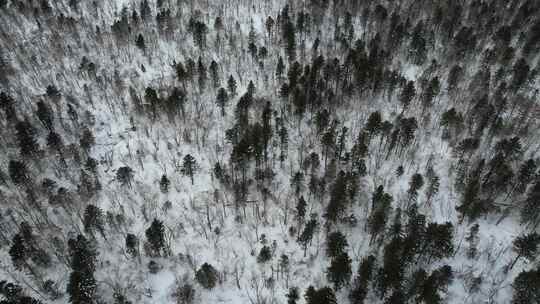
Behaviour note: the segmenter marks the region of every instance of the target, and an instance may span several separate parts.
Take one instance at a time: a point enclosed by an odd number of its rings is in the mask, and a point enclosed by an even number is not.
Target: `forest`
[[[188,304],[211,303],[252,304],[500,304],[540,304],[540,1],[536,0],[213,0],[0,0],[0,304]]]

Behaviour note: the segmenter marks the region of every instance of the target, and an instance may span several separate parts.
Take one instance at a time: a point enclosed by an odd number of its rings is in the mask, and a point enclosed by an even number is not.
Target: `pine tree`
[[[265,263],[269,261],[272,257],[272,252],[270,248],[271,247],[264,245],[261,249],[258,256],[257,257],[257,262],[260,263]]]
[[[37,103],[37,107],[36,114],[43,125],[47,130],[52,131],[54,127],[53,126],[53,112],[50,106],[46,104],[43,100],[41,100]]]
[[[30,176],[26,165],[23,161],[10,160],[9,162],[8,169],[10,177],[12,181],[15,185],[21,185],[28,184],[30,180]]]
[[[207,74],[207,69],[203,62],[201,57],[199,57],[197,65],[198,80],[199,88],[201,91],[205,89],[206,88]]]
[[[540,223],[540,178],[537,177],[533,185],[529,188],[526,199],[525,198],[525,203],[521,212],[521,222],[528,224],[536,228]]]
[[[523,257],[529,260],[533,261],[538,253],[540,242],[540,236],[537,232],[533,232],[524,235],[518,236],[513,242],[513,248],[517,255],[516,257],[510,265],[508,269],[512,269],[518,260]]]
[[[311,218],[306,224],[303,231],[302,232],[298,238],[298,242],[301,244],[304,249],[304,257],[306,254],[308,245],[310,245],[314,235],[316,228],[317,230],[318,222],[316,216],[312,214]]]
[[[13,264],[16,269],[21,270],[26,264],[26,260],[28,257],[28,249],[26,245],[23,237],[18,233],[14,235],[12,241],[12,245],[9,250],[9,254],[11,258]]]
[[[36,138],[36,130],[28,120],[24,120],[17,123],[15,127],[16,131],[16,135],[20,150],[21,155],[24,157],[30,157],[36,155],[39,150],[39,145]]]
[[[216,61],[212,60],[211,64],[210,65],[210,72],[212,80],[213,86],[214,88],[218,88],[220,86],[219,67]]]
[[[416,95],[416,91],[414,81],[409,81],[405,86],[402,91],[399,99],[403,107],[402,113],[406,111],[408,108],[412,100],[415,96]]]
[[[229,92],[230,97],[233,98],[236,96],[237,92],[237,86],[236,81],[232,75],[230,75],[227,82],[227,88]]]
[[[443,224],[431,223],[427,226],[426,233],[426,238],[422,249],[420,254],[427,254],[428,258],[428,264],[432,258],[439,259],[451,256],[454,250],[453,237],[453,226],[449,221]]]
[[[162,221],[158,220],[159,219],[154,218],[151,225],[145,232],[146,237],[150,248],[150,256],[167,256],[166,244],[165,235],[165,228]]]
[[[369,135],[370,140],[373,137],[381,131],[382,117],[380,113],[381,112],[376,111],[372,112],[368,118],[368,119],[364,128]]]
[[[183,174],[190,177],[192,185],[194,184],[194,174],[197,172],[198,168],[195,158],[189,154],[187,154],[183,159],[183,165],[181,170],[182,174]]]
[[[326,209],[324,216],[329,223],[335,223],[344,216],[345,210],[346,212],[347,202],[346,187],[347,185],[344,172],[340,171],[332,187],[330,195],[330,200]]]
[[[139,242],[138,238],[134,234],[128,233],[126,236],[125,240],[125,244],[127,253],[131,255],[133,257],[135,257],[139,255]]]
[[[478,246],[479,239],[478,235],[479,229],[479,224],[474,224],[469,230],[469,231],[465,239],[468,242],[467,255],[468,258],[474,258],[477,256],[478,250],[477,246]]]
[[[401,259],[401,238],[395,238],[388,243],[384,248],[383,265],[378,271],[376,277],[376,285],[377,291],[381,299],[386,295],[389,289],[400,290],[403,284],[404,270],[405,265]]]
[[[157,111],[160,104],[160,99],[155,89],[151,88],[152,87],[147,87],[145,90],[145,100],[151,110],[152,120],[155,120],[157,117]]]
[[[389,194],[384,192],[384,186],[379,186],[374,193],[372,199],[372,210],[368,219],[368,226],[371,236],[370,242],[371,244],[384,229],[388,220],[388,216],[391,210],[391,202],[393,201],[393,197]]]
[[[306,290],[304,295],[305,301],[306,299],[306,304],[337,304],[336,296],[333,290],[329,287],[322,287],[316,290],[313,286],[309,286]]]
[[[287,299],[287,304],[296,304],[299,299],[299,293],[298,288],[294,287],[291,287],[286,295]]]
[[[69,251],[70,255],[72,272],[71,272],[67,286],[67,292],[69,295],[69,301],[74,304],[92,304],[96,303],[95,295],[97,287],[97,283],[94,277],[96,254],[95,250],[91,243],[82,235],[78,235],[76,239],[70,239],[68,242]]]
[[[280,56],[279,55],[278,60],[276,67],[276,75],[279,81],[281,78],[285,69],[285,65],[282,57]]]
[[[416,173],[411,176],[411,179],[409,183],[409,188],[407,192],[409,198],[409,202],[416,201],[418,194],[418,190],[422,188],[424,184],[424,180],[421,174],[417,173]]]
[[[196,273],[195,277],[197,281],[202,286],[207,289],[211,289],[214,288],[218,280],[218,273],[216,269],[211,265],[207,263],[204,263]]]
[[[368,291],[369,284],[372,279],[376,265],[375,264],[376,260],[375,256],[371,255],[362,259],[359,265],[358,271],[349,294],[349,298],[352,304],[363,304],[367,295]]]
[[[85,231],[87,233],[91,233],[93,234],[95,230],[99,231],[105,238],[105,234],[103,218],[103,211],[98,207],[94,205],[88,205],[85,210],[83,222]]]
[[[123,167],[118,168],[116,176],[116,180],[121,183],[122,186],[128,186],[130,189],[133,178],[133,171],[129,166],[125,166]]]
[[[168,193],[170,182],[170,181],[165,174],[161,176],[160,183],[160,189],[162,193]]]
[[[225,115],[225,107],[228,101],[228,97],[226,89],[224,89],[223,87],[219,89],[217,94],[216,101],[217,105],[220,107],[221,111],[221,116],[224,117]]]
[[[336,257],[345,252],[348,246],[348,243],[346,238],[344,234],[339,231],[336,231],[329,234],[328,234],[327,238],[326,249],[326,253],[328,257],[332,258]]]
[[[514,292],[512,302],[512,304],[535,304],[540,303],[540,290],[538,287],[538,282],[540,282],[540,266],[536,269],[530,270],[528,271],[524,270],[519,273],[514,280],[512,285]]]
[[[523,194],[526,190],[528,185],[532,180],[534,176],[534,172],[536,171],[537,167],[533,159],[528,159],[521,165],[518,173],[516,177],[515,190],[518,194]]]
[[[433,168],[434,167],[429,166],[427,171],[426,174],[427,183],[428,183],[426,191],[426,204],[431,207],[431,202],[433,197],[438,193],[440,185],[440,180],[439,176],[437,176]]]
[[[334,289],[337,290],[341,289],[341,287],[345,285],[349,285],[350,280],[351,276],[351,260],[346,252],[342,252],[336,256],[332,258],[331,263],[327,270],[327,274],[328,280],[334,284]]]
[[[82,148],[88,153],[92,147],[94,144],[95,146],[95,138],[92,131],[89,128],[85,127],[79,141],[80,143],[81,148]]]
[[[135,42],[137,47],[144,53],[146,53],[146,49],[145,42],[144,38],[142,34],[139,34]]]

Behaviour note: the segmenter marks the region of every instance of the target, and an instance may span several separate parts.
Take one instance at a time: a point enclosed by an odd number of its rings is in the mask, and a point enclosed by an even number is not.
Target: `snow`
[[[128,111],[117,105],[130,100],[127,88],[119,98],[113,95],[112,81],[115,69],[119,70],[126,87],[133,86],[142,98],[146,86],[162,87],[175,82],[171,62],[202,56],[208,65],[212,57],[222,65],[223,78],[231,74],[238,80],[238,92],[242,95],[251,79],[255,82],[258,96],[278,100],[273,80],[265,81],[250,58],[215,51],[212,47],[203,52],[198,50],[187,33],[180,33],[173,39],[150,43],[152,62],[136,49],[118,50],[109,42],[104,43],[111,53],[118,52],[114,58],[103,56],[104,51],[87,40],[86,53],[57,58],[52,55],[52,42],[44,39],[45,48],[28,50],[40,58],[39,67],[44,69],[39,79],[30,74],[19,77],[16,84],[36,96],[41,95],[47,84],[54,83],[64,92],[74,96],[80,103],[80,115],[87,109],[95,115],[96,123],[92,126],[97,140],[91,155],[102,162],[99,169],[103,189],[98,197],[90,201],[102,209],[125,217],[126,225],[106,241],[100,239],[100,263],[96,276],[100,282],[101,297],[110,299],[115,283],[133,297],[135,303],[176,303],[171,295],[179,282],[190,282],[197,286],[200,303],[250,303],[258,295],[276,303],[285,303],[286,283],[280,278],[271,287],[266,280],[275,276],[279,256],[286,253],[292,265],[289,286],[298,286],[302,294],[309,285],[320,286],[328,285],[325,274],[329,261],[324,255],[324,228],[319,230],[305,257],[294,237],[288,236],[288,227],[293,224],[294,196],[288,187],[291,173],[298,170],[300,146],[307,147],[303,152],[318,151],[311,121],[307,119],[298,127],[290,120],[289,158],[278,171],[279,161],[275,160],[277,175],[270,186],[277,199],[268,201],[266,218],[258,219],[254,205],[246,207],[247,218],[241,223],[235,222],[232,196],[212,176],[214,162],[228,163],[231,147],[223,141],[224,131],[233,125],[234,101],[227,106],[227,115],[223,120],[214,104],[215,92],[211,90],[191,94],[187,108],[187,120],[178,119],[170,124],[164,115],[155,123],[128,115]],[[361,258],[375,249],[368,247],[369,236],[363,229],[367,205],[375,188],[382,184],[394,197],[394,207],[403,206],[411,174],[425,172],[427,159],[432,157],[435,170],[440,177],[441,187],[431,206],[419,205],[430,221],[458,223],[458,215],[454,207],[460,200],[452,186],[451,149],[441,138],[441,130],[428,131],[421,129],[416,145],[422,147],[409,161],[403,158],[378,164],[374,161],[381,157],[376,145],[372,145],[368,162],[369,176],[362,180],[362,189],[358,203],[352,210],[359,220],[357,227],[341,227],[349,242],[354,274]],[[515,257],[510,248],[512,240],[524,230],[515,217],[509,217],[496,226],[496,218],[487,217],[479,220],[480,230],[479,259],[470,261],[459,249],[454,257],[443,261],[453,267],[458,275],[447,291],[447,303],[479,303],[489,297],[498,303],[509,303],[511,296],[511,281],[525,266],[521,260],[508,275],[503,275],[503,268]],[[359,102],[345,99],[343,109],[337,114],[349,129],[349,143],[357,135],[370,113],[378,109],[386,119],[395,118],[400,109],[384,100],[367,98]],[[171,257],[153,259],[145,256],[142,247],[145,232],[154,217],[164,221],[169,235],[173,236]],[[266,40],[264,21],[269,13],[275,14],[284,1],[270,1],[270,7],[238,8],[242,35],[246,37],[252,24],[260,43]],[[206,262],[213,264],[222,274],[222,283],[212,291],[204,290],[194,282],[194,270]],[[177,170],[186,154],[192,154],[200,166],[194,184]],[[83,54],[96,63],[100,75],[105,76],[101,84],[77,71]],[[141,259],[131,259],[124,255],[124,236],[133,232],[141,241]],[[130,166],[135,173],[132,189],[122,189],[115,179],[115,170],[122,166]],[[256,261],[258,252],[263,245],[262,234],[269,246],[275,241],[277,246],[272,261],[263,265]],[[469,297],[464,281],[467,274],[485,277],[478,294]],[[50,276],[60,282],[60,290],[65,290],[69,268],[57,262]],[[463,238],[471,225],[464,223],[456,226],[455,243],[464,246]],[[58,226],[63,239],[83,228],[80,224]],[[418,66],[402,66],[406,79],[417,79],[422,71]],[[306,196],[312,211],[321,215],[327,199],[322,202]],[[159,191],[159,180],[164,173],[171,181],[170,193],[164,194]],[[116,0],[107,22],[123,7],[133,5],[131,0]],[[164,268],[157,274],[148,274],[147,263],[156,260]],[[68,215],[61,211],[51,219],[59,223],[69,223]],[[65,133],[65,142],[76,142],[78,132],[74,129]],[[76,191],[68,176],[57,175],[57,180]],[[94,105],[88,105],[82,86],[89,86]],[[265,65],[272,66],[277,49],[270,49]],[[406,172],[400,179],[394,175],[399,164],[406,165]],[[208,228],[206,219],[207,205],[213,228],[219,228],[219,234]],[[225,24],[231,24],[235,18],[233,11],[226,11]],[[9,258],[2,248],[2,267],[9,267]],[[339,302],[346,302],[346,290],[338,293]],[[82,49],[76,42],[66,38],[65,44]],[[27,278],[26,274],[9,269],[20,279]],[[263,201],[259,194],[253,191],[251,200]],[[169,211],[163,208],[165,201],[171,201],[173,207]],[[446,110],[446,100],[442,100],[438,112]],[[1,269],[0,278],[8,278],[8,270]],[[327,33],[323,38],[328,45],[333,33]],[[370,303],[380,303],[379,299],[370,294]],[[213,21],[216,10],[205,11]],[[261,116],[258,105],[251,115]],[[27,33],[36,31],[28,21]],[[236,285],[235,272],[238,272],[240,288]],[[289,214],[289,223],[284,223],[284,213]],[[67,298],[60,298],[53,303],[65,303]],[[41,176],[54,175],[53,168]],[[222,204],[230,205],[224,215]],[[325,56],[332,56],[332,50],[326,49]],[[214,36],[213,30],[208,39],[210,45]],[[65,65],[61,68],[54,68],[60,61]],[[137,130],[132,132],[131,117]],[[425,202],[425,197],[420,195],[418,202]],[[53,206],[47,206],[52,215]]]

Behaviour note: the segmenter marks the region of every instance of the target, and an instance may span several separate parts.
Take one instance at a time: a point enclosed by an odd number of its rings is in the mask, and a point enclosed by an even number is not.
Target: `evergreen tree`
[[[145,42],[144,38],[142,34],[139,34],[135,42],[137,47],[144,53],[146,53],[146,49]]]
[[[409,183],[409,188],[407,192],[409,197],[409,202],[414,201],[416,201],[418,194],[418,190],[422,188],[424,184],[424,180],[421,174],[417,173],[413,174]]]
[[[536,228],[540,223],[540,178],[537,177],[533,185],[529,188],[523,209],[521,211],[521,222],[528,224]]]
[[[334,284],[334,289],[339,290],[344,285],[348,285],[350,281],[351,275],[351,260],[346,252],[341,252],[336,256],[332,258],[331,263],[327,270],[327,274],[328,280]]]
[[[95,145],[95,138],[91,130],[86,127],[85,127],[79,141],[80,143],[81,148],[82,148],[87,152],[89,152],[92,146]]]
[[[516,177],[515,190],[518,194],[523,194],[526,190],[528,185],[532,180],[534,176],[534,172],[536,171],[537,167],[533,159],[528,159],[521,165],[518,173]]]
[[[133,178],[133,171],[130,167],[126,166],[118,168],[116,175],[116,180],[121,183],[122,186],[128,186],[130,189]]]
[[[329,223],[335,223],[343,217],[346,210],[347,204],[347,193],[346,189],[347,185],[346,180],[346,176],[344,172],[340,171],[332,187],[330,195],[330,200],[326,209],[325,217]]]
[[[479,224],[474,224],[469,230],[469,231],[465,239],[468,243],[467,253],[467,257],[471,258],[475,258],[477,256],[478,250],[477,246],[479,241],[478,233],[479,231]]]
[[[415,96],[416,95],[416,91],[414,81],[409,81],[405,86],[402,91],[399,99],[401,103],[403,108],[402,113],[406,111],[408,108],[411,102]]]
[[[368,219],[368,227],[371,235],[370,243],[372,243],[376,238],[384,229],[388,220],[388,216],[391,210],[391,202],[393,201],[393,197],[389,194],[384,192],[384,186],[379,186],[374,193],[372,199],[372,210]]]
[[[10,160],[9,163],[8,168],[10,177],[12,181],[15,185],[22,185],[27,184],[30,180],[30,176],[26,165],[23,161]]]
[[[381,299],[386,295],[389,289],[400,290],[402,286],[405,268],[404,270],[405,265],[401,259],[401,238],[394,238],[384,247],[383,266],[378,271],[376,277],[376,285],[377,291]]]
[[[180,112],[183,118],[187,117],[185,116],[186,92],[180,88],[174,87],[166,100],[165,105],[165,110],[168,114],[170,121],[173,121],[175,116]]]
[[[299,293],[298,288],[294,287],[291,287],[286,295],[287,299],[287,304],[296,304],[299,299]]]
[[[451,256],[454,250],[453,239],[453,226],[449,221],[443,224],[431,223],[427,226],[426,233],[426,237],[422,250],[421,254],[427,254],[428,258],[428,264],[432,258],[439,259]]]
[[[168,193],[170,182],[170,181],[165,174],[161,176],[160,183],[160,189],[162,193]]]
[[[145,232],[146,237],[148,242],[151,256],[160,256],[162,255],[167,256],[166,244],[165,235],[165,228],[162,221],[155,218],[150,226]]]
[[[189,154],[187,154],[183,159],[183,165],[181,170],[182,174],[183,174],[190,177],[192,185],[194,184],[194,175],[198,169],[198,167],[195,158]]]
[[[236,81],[232,75],[230,75],[227,82],[227,88],[229,92],[229,96],[232,98],[234,98],[236,96],[237,92],[236,93],[237,87]]]
[[[535,232],[530,233],[516,237],[516,238],[513,242],[513,248],[517,255],[516,257],[510,265],[509,268],[512,269],[518,260],[523,257],[529,260],[533,261],[536,257],[539,248],[540,242],[540,235]]]
[[[228,97],[226,89],[224,89],[223,87],[219,89],[217,94],[216,101],[217,105],[220,107],[221,111],[221,116],[224,117],[225,115],[225,107],[228,101]]]
[[[15,127],[16,131],[16,135],[20,150],[21,155],[24,157],[30,157],[35,155],[39,150],[39,145],[36,138],[36,130],[29,121],[25,120],[17,123]]]
[[[514,280],[512,285],[514,292],[512,302],[512,304],[535,304],[540,303],[540,290],[538,287],[538,282],[540,282],[540,268],[529,270],[529,271],[524,270],[519,273]]]
[[[279,56],[276,68],[276,75],[279,81],[281,78],[285,69],[285,65],[281,56]]]
[[[348,246],[348,243],[346,237],[339,231],[338,231],[330,233],[327,237],[326,250],[327,257],[334,258],[338,256],[343,253],[346,253],[346,250]]]
[[[197,281],[202,286],[207,289],[211,289],[214,288],[218,280],[218,273],[216,269],[211,265],[207,263],[204,263],[196,273],[195,277]]]
[[[76,239],[70,239],[68,243],[72,272],[71,272],[67,286],[67,292],[69,296],[69,301],[74,304],[91,304],[96,303],[96,299],[95,295],[97,287],[97,283],[94,277],[96,254],[95,250],[91,243],[82,235],[78,235]]]
[[[313,286],[309,286],[306,290],[304,295],[305,301],[306,299],[306,304],[337,304],[336,296],[333,290],[329,287],[322,287],[316,290]]]
[[[18,233],[14,235],[12,240],[12,244],[9,250],[9,254],[11,258],[13,264],[16,269],[21,270],[25,267],[28,256],[28,249],[26,245],[23,237]]]
[[[92,233],[93,235],[94,230],[98,230],[104,238],[105,236],[103,217],[103,211],[98,207],[94,205],[88,205],[85,210],[83,222],[85,231],[87,233]]]
[[[265,263],[269,261],[272,257],[272,252],[270,248],[271,247],[264,245],[261,249],[258,256],[257,257],[257,262],[260,263]]]
[[[312,215],[310,220],[305,225],[304,229],[298,238],[298,242],[301,244],[304,249],[304,257],[306,254],[307,248],[311,243],[314,234],[316,229],[317,229],[318,223],[317,219],[315,215]]]
[[[376,266],[375,264],[376,260],[375,256],[371,255],[362,259],[359,265],[358,271],[349,294],[349,298],[352,304],[363,304],[367,295],[368,291],[369,284],[373,276],[374,270]]]
[[[201,91],[205,89],[206,88],[207,74],[207,69],[203,62],[201,57],[199,57],[197,67],[198,78],[199,88]]]
[[[133,234],[128,233],[126,236],[125,240],[125,244],[127,253],[134,257],[138,256],[139,254],[139,241],[137,237]]]
[[[219,67],[216,61],[212,60],[211,64],[210,65],[210,72],[212,80],[213,86],[214,88],[218,88],[220,84],[219,69]]]
[[[37,109],[36,114],[43,125],[47,130],[52,131],[54,127],[53,126],[53,112],[49,105],[48,105],[42,100],[40,100],[37,104]]]

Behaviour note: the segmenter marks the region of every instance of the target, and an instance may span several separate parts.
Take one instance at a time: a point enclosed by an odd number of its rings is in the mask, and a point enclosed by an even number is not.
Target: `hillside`
[[[322,304],[329,303],[540,303],[540,98],[540,2],[533,0],[497,1],[475,0],[453,1],[318,0],[294,1],[92,0],[0,0],[0,303],[73,303],[77,304],[178,303]]]

